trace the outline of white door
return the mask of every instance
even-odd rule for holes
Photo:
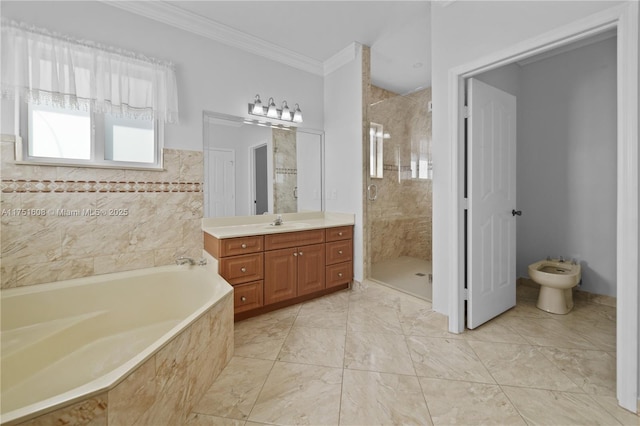
[[[514,306],[516,302],[515,274],[516,226],[516,97],[474,79],[469,79],[467,91],[469,110],[467,126],[467,193],[468,201],[467,224],[467,327],[473,329]]]
[[[220,150],[214,149],[210,150],[209,173],[210,178],[209,187],[209,215],[213,217],[235,216],[235,152],[231,150]]]

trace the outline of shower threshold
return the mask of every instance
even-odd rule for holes
[[[376,263],[371,265],[371,274],[370,279],[379,283],[428,301],[432,301],[432,262],[407,256],[403,256],[396,258]]]

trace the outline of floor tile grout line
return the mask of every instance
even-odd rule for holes
[[[582,390],[584,394],[591,395],[584,386],[579,383],[566,374],[564,370],[553,358],[549,356],[543,351],[539,349],[543,347],[536,347],[536,350],[545,358],[561,371],[564,376],[566,377],[578,387]],[[565,354],[570,351],[572,352],[576,351],[585,352],[595,352],[604,353],[610,356],[606,351],[600,351],[581,349],[564,348],[544,347],[545,348],[549,348],[561,351],[565,353]],[[615,377],[614,379],[614,385],[615,383]]]
[[[482,358],[478,354],[471,344],[469,345],[471,349],[492,378],[502,393],[507,399],[511,405],[522,419],[525,424],[529,424],[521,412],[504,390],[502,386],[494,376],[490,369],[487,366]]]
[[[340,395],[338,413],[338,425],[341,425],[342,421],[342,405],[344,393],[344,378],[346,366],[346,353],[347,341],[348,327],[350,308],[350,302],[353,289],[350,285],[349,289],[349,293],[347,299],[347,314],[346,318],[344,339],[343,352],[342,363],[341,380]]]
[[[418,381],[418,384],[421,390],[423,397],[424,402],[425,400],[425,406],[426,406],[430,421],[432,425],[434,424],[433,417],[431,413],[431,409],[429,408],[429,404],[427,398],[422,382],[419,376],[416,376]]]
[[[273,362],[268,374],[266,376],[265,380],[259,390],[257,396],[250,409],[246,419],[245,420],[245,424],[249,421],[251,416],[268,380],[272,373],[275,366],[278,361],[278,359],[286,341],[286,340],[290,334],[296,319],[299,313],[301,306],[296,311],[295,317],[289,326],[289,329],[287,335],[283,341],[282,345],[276,356],[274,360],[270,360]]]

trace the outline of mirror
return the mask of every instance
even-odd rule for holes
[[[261,214],[279,214],[323,210],[323,180],[324,136],[322,131],[277,125],[223,114],[204,111],[205,205],[205,217],[243,216]]]

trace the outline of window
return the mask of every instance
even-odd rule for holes
[[[383,178],[383,141],[385,137],[382,125],[372,122],[370,125],[370,176],[373,178]]]
[[[14,99],[18,107],[23,143],[16,156],[23,161],[55,164],[108,166],[140,168],[160,168],[163,130],[165,124],[178,123],[177,83],[173,63],[147,57],[141,54],[53,33],[48,30],[2,18],[1,61],[3,65],[0,92],[3,99]]]
[[[93,113],[66,108],[43,105],[28,104],[24,109],[27,117],[22,130],[24,143],[22,149],[21,157],[23,161],[60,164],[132,167],[139,168],[161,168],[161,160],[160,156],[162,144],[158,137],[155,120],[127,118],[108,113]]]

